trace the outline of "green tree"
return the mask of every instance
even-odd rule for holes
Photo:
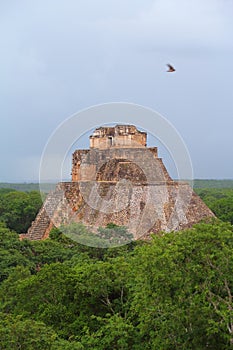
[[[207,205],[220,220],[233,224],[233,189],[219,189],[208,188],[204,189],[197,189],[196,191],[198,194],[203,200]]]
[[[26,317],[41,321],[59,331],[63,334],[63,329],[65,333],[66,325],[73,321],[75,317],[75,307],[71,307],[73,300],[73,296],[75,291],[74,286],[74,281],[72,277],[72,271],[68,266],[64,266],[60,263],[54,263],[52,264],[43,266],[38,273],[19,280],[16,279],[12,289],[12,275],[3,283],[0,289],[0,294],[4,312],[10,312],[13,314],[22,314]],[[11,291],[10,295],[4,293],[8,289]]]
[[[5,224],[0,223],[0,282],[9,276],[11,270],[18,266],[26,266],[33,270],[34,265],[30,258],[31,258],[32,254],[31,253],[30,242],[26,241],[19,241],[18,234],[6,228]]]
[[[89,330],[86,330],[86,334],[82,337],[82,343],[85,347],[85,349],[111,350],[114,349],[118,350],[135,349],[134,345],[135,341],[134,327],[131,322],[118,314],[107,314],[106,317],[95,317],[98,323],[98,327],[96,331],[91,334]]]
[[[17,316],[7,315],[0,313],[0,349],[9,350],[16,350],[20,349],[29,350],[52,350],[52,346],[58,337],[54,331],[50,328],[46,327],[44,323],[35,321],[30,319],[24,320],[21,316]]]
[[[209,205],[211,209],[217,217],[223,221],[232,223],[233,225],[233,197],[229,198],[222,198],[215,201],[211,204]]]
[[[58,336],[51,327],[46,326],[43,322],[30,319],[24,319],[21,315],[16,316],[0,313],[0,349],[9,350],[17,350],[21,349],[28,350],[84,350],[84,347],[80,343],[67,341],[60,338]]]
[[[207,348],[214,349],[232,349],[233,336],[232,320],[233,315],[232,310],[233,280],[232,272],[233,266],[233,241],[232,226],[225,224],[218,223],[216,224],[201,224],[190,230],[167,234],[161,237],[154,237],[153,243],[139,247],[135,259],[135,264],[133,270],[137,272],[132,285],[134,297],[131,307],[133,318],[139,322],[135,324],[140,334],[140,343],[146,341],[144,349],[203,349]]]
[[[5,222],[8,228],[17,232],[18,233],[22,233],[26,232],[29,227],[34,219],[42,204],[42,201],[39,192],[34,191],[26,193],[25,192],[13,191],[9,192],[7,191],[0,194],[0,221]]]

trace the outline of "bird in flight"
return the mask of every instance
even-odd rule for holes
[[[168,64],[167,65],[169,69],[168,68],[167,72],[175,72],[176,71],[174,67],[172,65]]]

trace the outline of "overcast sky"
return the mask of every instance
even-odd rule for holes
[[[43,149],[50,135],[58,125],[71,115],[84,108],[100,103],[124,101],[139,104],[156,110],[171,122],[184,139],[191,156],[195,178],[233,178],[233,72],[232,68],[233,56],[233,0],[81,0],[27,0],[0,1],[0,94],[1,136],[0,140],[1,164],[0,182],[38,181],[39,163]],[[173,63],[176,69],[176,73],[166,73],[166,63]]]

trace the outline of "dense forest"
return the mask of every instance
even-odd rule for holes
[[[73,241],[57,229],[53,229],[48,240],[40,241],[18,240],[18,234],[26,231],[42,204],[39,192],[35,191],[24,192],[3,188],[0,193],[0,350],[59,350],[94,349],[98,350],[119,349],[150,350],[195,349],[233,349],[233,189],[213,188],[200,188],[195,190],[217,216],[216,220],[195,225],[192,229],[177,232],[154,234],[150,242],[137,241],[117,248],[92,248]],[[124,231],[124,228],[111,226],[99,230],[106,233],[107,229]],[[80,229],[85,235],[85,227]]]

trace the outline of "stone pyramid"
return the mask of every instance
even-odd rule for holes
[[[136,239],[149,239],[151,233],[156,233],[162,230],[167,232],[187,228],[204,219],[214,217],[214,215],[186,182],[172,180],[161,158],[158,157],[157,147],[147,147],[147,134],[138,130],[134,125],[117,125],[113,127],[98,127],[90,137],[90,149],[77,150],[73,153],[72,168],[72,181],[58,183],[54,191],[49,193],[35,220],[26,234],[21,235],[21,238],[26,238],[32,240],[39,240],[47,238],[52,228],[76,222],[82,222],[95,232],[99,226],[103,227],[110,223],[127,227]]]

